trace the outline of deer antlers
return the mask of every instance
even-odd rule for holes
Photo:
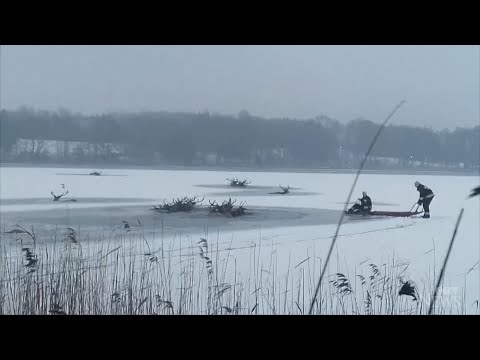
[[[51,191],[51,195],[53,196],[53,201],[59,201],[61,198],[62,197],[68,194],[68,189],[67,191],[60,195],[56,195],[52,192],[54,191]]]
[[[242,215],[244,215],[246,210],[244,207],[245,202],[241,202],[239,207],[235,209],[233,205],[236,203],[236,198],[233,202],[231,198],[229,198],[227,202],[227,200],[223,201],[221,205],[218,205],[216,201],[209,201],[210,203],[210,207],[211,213],[219,213],[221,214],[230,216],[235,217]]]
[[[280,194],[284,195],[289,193],[290,191],[289,192],[290,187],[289,185],[286,187],[284,187],[280,185],[279,186],[282,191],[280,191],[269,193],[272,194]]]
[[[153,205],[154,210],[160,211],[164,210],[168,212],[190,211],[199,203],[203,202],[204,198],[200,199],[196,197],[190,198],[186,197],[182,198],[172,199],[172,202],[168,203],[165,200],[163,205],[157,206]]]
[[[246,180],[240,181],[238,178],[230,179],[227,178],[227,181],[229,181],[231,186],[241,187],[245,187],[247,185],[251,183],[251,181]]]

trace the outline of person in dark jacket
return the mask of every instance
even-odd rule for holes
[[[416,180],[415,185],[415,186],[417,190],[419,193],[419,198],[417,202],[418,205],[423,205],[424,213],[423,218],[430,218],[430,211],[429,207],[435,195],[431,189],[417,181]]]
[[[351,207],[347,212],[351,214],[355,214],[359,213],[365,215],[370,213],[372,209],[372,203],[371,199],[364,190],[362,193],[363,197],[358,199],[359,201]]]
[[[371,198],[367,195],[366,191],[363,191],[362,193],[363,197],[360,199],[363,211],[366,213],[370,213],[372,209],[372,203]]]

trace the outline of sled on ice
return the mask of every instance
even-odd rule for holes
[[[347,211],[345,211],[346,214],[353,217],[360,217],[358,218],[366,217],[379,216],[400,217],[409,217],[417,215],[423,213],[423,211],[414,211],[416,212],[408,211],[372,211],[368,213],[351,213]]]

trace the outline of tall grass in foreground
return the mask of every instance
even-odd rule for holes
[[[377,140],[387,123],[393,116],[396,112],[406,101],[401,101],[392,111],[383,122],[380,126],[372,140],[363,159],[357,172],[351,187],[346,201],[337,226],[336,231],[331,243],[325,262],[315,289],[315,293],[311,301],[311,304],[309,310],[309,314],[313,314],[315,306],[316,299],[321,288],[323,279],[336,241],[342,224],[343,219],[352,195],[359,177],[374,146]]]
[[[255,244],[243,249],[232,249],[231,245],[223,247],[206,239],[176,239],[180,244],[159,244],[158,248],[153,248],[142,234],[126,234],[113,239],[104,237],[98,241],[79,242],[72,231],[68,232],[48,247],[40,247],[36,241],[27,245],[20,243],[16,247],[7,249],[5,245],[0,249],[0,314],[233,314],[307,314],[315,293],[316,277],[323,261],[313,253],[307,253],[306,258],[296,264],[289,263],[280,273],[275,245]],[[329,280],[319,293],[314,303],[314,312],[318,314],[427,314],[434,281],[429,278],[419,287],[407,277],[408,263],[400,262],[393,257],[382,264],[364,263],[352,273],[345,271],[338,265],[337,271],[326,276]],[[465,306],[459,301],[448,298],[443,302],[441,296],[436,301],[436,313],[462,313]],[[238,251],[248,252],[248,266],[240,267],[234,254]]]

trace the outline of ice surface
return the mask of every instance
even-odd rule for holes
[[[205,205],[208,199],[222,201],[230,193],[238,202],[245,201],[246,207],[273,208],[293,208],[297,213],[307,209],[318,209],[318,224],[312,223],[296,227],[281,217],[273,228],[265,218],[254,219],[251,229],[236,227],[233,219],[223,223],[209,224],[208,229],[182,228],[175,244],[184,239],[200,239],[207,231],[210,242],[219,242],[220,249],[233,248],[239,266],[248,267],[248,245],[254,243],[263,247],[262,261],[267,262],[273,250],[278,260],[279,273],[290,264],[297,264],[312,256],[324,259],[335,230],[335,221],[323,222],[321,216],[327,216],[327,211],[341,211],[354,178],[354,174],[337,174],[250,172],[140,170],[117,169],[105,170],[102,174],[123,174],[125,177],[103,176],[72,176],[55,174],[80,172],[76,169],[30,168],[0,168],[0,189],[2,230],[9,230],[14,215],[16,221],[21,221],[23,211],[26,219],[36,211],[40,220],[49,217],[48,212],[54,208],[66,217],[67,210],[73,220],[76,212],[83,213],[93,207],[105,213],[107,206],[113,209],[133,209],[129,220],[134,222],[137,215],[153,223],[163,216],[150,210],[152,204],[185,196],[205,196]],[[367,191],[373,202],[373,210],[408,211],[419,197],[413,184],[416,179],[431,188],[436,195],[431,205],[431,219],[391,218],[372,221],[349,221],[342,226],[330,267],[333,273],[337,267],[352,274],[365,261],[379,264],[393,257],[410,262],[409,273],[417,280],[433,277],[434,266],[437,275],[445,254],[460,209],[464,206],[465,210],[445,275],[445,286],[460,287],[469,313],[476,313],[477,309],[473,304],[480,296],[480,270],[478,265],[469,274],[465,275],[480,259],[480,197],[465,200],[471,189],[480,184],[479,176],[395,175],[381,175],[367,174],[360,177],[352,201],[361,196],[363,190]],[[227,188],[225,179],[233,177],[249,179],[256,188],[249,189]],[[53,203],[49,191],[62,192],[61,183],[70,191],[66,199],[78,199],[76,203]],[[276,191],[278,184],[299,188],[288,195],[269,195],[270,190]],[[105,225],[113,226],[119,218]],[[129,216],[128,211],[121,215]],[[5,237],[5,241],[14,241]]]

